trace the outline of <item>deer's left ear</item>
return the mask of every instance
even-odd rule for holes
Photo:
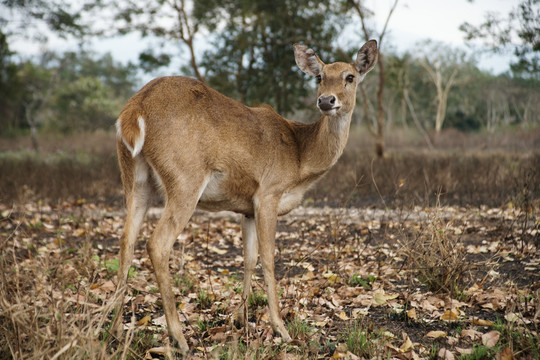
[[[366,75],[369,71],[373,69],[377,61],[378,54],[377,45],[377,40],[370,40],[366,42],[358,52],[354,65],[357,70],[362,77]]]
[[[305,73],[312,76],[317,76],[321,71],[324,65],[324,64],[317,56],[313,50],[304,45],[300,44],[294,44],[294,51],[295,59],[296,63],[301,70]]]

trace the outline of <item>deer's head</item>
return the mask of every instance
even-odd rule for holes
[[[365,76],[375,65],[378,56],[377,43],[375,40],[371,40],[364,44],[357,54],[356,61],[352,64],[341,62],[326,64],[320,60],[313,50],[304,45],[296,44],[294,46],[295,59],[298,66],[304,73],[316,77],[318,85],[317,106],[323,114],[333,116],[337,115],[341,116],[352,112],[355,104],[357,86],[363,80]]]

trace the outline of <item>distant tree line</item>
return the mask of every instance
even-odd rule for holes
[[[0,0],[0,134],[4,136],[26,131],[36,136],[37,129],[66,132],[111,128],[124,102],[141,85],[137,75],[141,70],[150,73],[170,64],[175,57],[187,55],[189,62],[175,72],[198,78],[218,90],[248,105],[267,103],[291,118],[305,120],[317,117],[313,106],[315,81],[304,76],[296,68],[292,54],[292,43],[303,42],[314,48],[322,59],[349,61],[368,36],[381,40],[397,3],[389,10],[387,23],[378,27],[369,19],[373,14],[361,0],[334,0],[323,2],[304,0],[216,0],[200,1],[172,0],[87,0],[82,2],[33,0]],[[404,126],[415,127],[429,139],[429,133],[450,127],[464,131],[489,130],[510,126],[532,127],[540,125],[540,79],[538,75],[539,33],[538,28],[539,0],[521,0],[510,19],[489,17],[479,29],[464,23],[462,29],[467,39],[490,41],[493,50],[509,46],[510,39],[497,36],[494,24],[498,21],[515,30],[521,41],[514,50],[516,60],[507,74],[497,76],[479,69],[473,57],[448,45],[426,41],[405,53],[392,53],[383,42],[381,62],[375,71],[380,75],[368,77],[359,94],[360,111],[355,112],[355,123],[363,123],[370,129]],[[140,54],[138,64],[117,62],[109,55],[97,55],[84,45],[87,39],[133,33],[154,38],[153,46]],[[21,36],[39,38],[44,27],[60,36],[78,39],[81,45],[78,50],[61,53],[43,51],[39,57],[23,58],[10,49],[10,42]],[[18,25],[15,20],[23,18],[33,26]],[[353,32],[347,41],[340,39],[340,34]],[[206,50],[202,53],[196,50],[204,42]]]

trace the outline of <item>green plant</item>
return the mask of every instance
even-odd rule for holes
[[[493,326],[493,330],[497,330],[501,333],[499,343],[501,349],[507,346],[513,349],[514,352],[518,352],[524,355],[528,355],[535,359],[540,359],[540,337],[535,333],[526,327],[517,325],[515,322],[507,322],[500,318],[497,318]]]
[[[428,359],[433,360],[435,360],[439,358],[438,356],[439,350],[440,348],[438,344],[433,344],[429,347],[428,352]]]
[[[117,273],[119,269],[119,260],[117,259],[106,259],[104,263],[106,268],[109,273]]]
[[[201,289],[198,294],[196,301],[200,309],[206,309],[210,308],[212,304],[212,300],[208,293],[203,289]]]
[[[263,291],[256,290],[252,292],[251,292],[248,298],[248,305],[251,307],[255,307],[255,308],[267,306],[268,305],[268,301]]]
[[[181,292],[184,295],[191,292],[191,291],[194,287],[195,283],[194,279],[190,276],[186,274],[178,274],[174,276],[174,281],[175,285]]]
[[[305,339],[309,338],[313,332],[313,328],[305,321],[299,319],[299,318],[295,317],[292,321],[287,323],[287,329],[292,338]]]
[[[357,274],[353,274],[349,279],[347,283],[348,283],[349,286],[361,286],[366,289],[371,289],[372,285],[372,284],[376,279],[376,277],[372,275],[368,275],[368,276],[364,278]]]
[[[458,359],[463,360],[479,360],[490,359],[494,358],[495,353],[493,349],[495,348],[488,349],[486,346],[482,345],[477,345],[473,347],[472,352],[471,354],[464,354],[458,357]]]
[[[377,348],[380,337],[379,333],[376,333],[364,327],[361,322],[356,321],[346,327],[345,331],[340,335],[340,341],[345,342],[348,351],[360,357],[371,358],[380,352],[378,348]]]

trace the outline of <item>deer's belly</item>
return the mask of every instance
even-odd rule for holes
[[[198,208],[209,211],[232,211],[248,215],[254,215],[253,197],[256,190],[256,186],[248,181],[243,182],[239,181],[231,182],[221,173],[214,173],[209,177],[204,186],[199,197]],[[284,193],[281,198],[277,210],[279,216],[289,212],[293,209],[301,202],[303,195],[310,185],[302,184]]]
[[[240,181],[232,183],[221,173],[216,172],[212,174],[206,182],[201,192],[197,207],[204,210],[211,211],[232,211],[249,215],[253,215],[253,204],[251,200],[252,196],[249,192],[250,184],[244,184]]]
[[[287,213],[294,209],[302,200],[304,193],[308,190],[309,186],[307,185],[302,185],[288,191],[283,194],[279,203],[278,212],[279,216]]]

